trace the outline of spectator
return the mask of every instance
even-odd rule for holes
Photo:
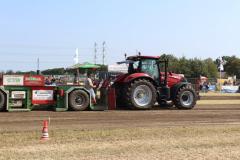
[[[204,91],[207,92],[208,92],[209,86],[207,82],[205,81],[203,84]]]
[[[45,78],[45,85],[51,85],[50,77],[49,76]]]
[[[94,87],[95,89],[96,87],[94,84],[93,86],[93,82],[91,78],[91,74],[89,73],[87,73],[87,76],[84,82],[85,86],[85,87],[90,93],[93,103],[96,104],[96,96],[94,91]]]
[[[226,80],[225,80],[223,84],[224,86],[228,84]]]
[[[53,77],[51,80],[51,85],[56,85],[56,79]]]

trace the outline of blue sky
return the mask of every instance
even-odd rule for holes
[[[236,55],[240,57],[240,0],[163,0],[118,0],[69,0],[65,1],[53,0],[23,0],[19,1],[15,0],[10,0],[6,1],[0,0],[0,70],[36,70],[36,63],[38,56],[40,59],[40,69],[59,67],[66,67],[72,65],[75,48],[79,47],[80,62],[87,61],[93,62],[93,51],[94,42],[98,42],[98,62],[101,63],[101,43],[106,40],[107,53],[106,61],[109,64],[122,60],[125,52],[130,55],[140,51],[144,54],[149,55],[160,55],[163,53],[172,54],[179,57],[184,55],[189,58],[195,57],[202,58],[210,57],[215,58],[222,55]]]

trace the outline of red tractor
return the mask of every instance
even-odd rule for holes
[[[149,109],[153,107],[156,102],[157,102],[162,106],[170,103],[175,105],[179,109],[192,109],[196,104],[196,102],[199,96],[198,95],[190,83],[188,83],[184,77],[167,71],[168,65],[168,60],[161,60],[159,56],[143,56],[139,55],[137,56],[133,56],[127,57],[125,61],[119,63],[119,64],[124,63],[128,64],[128,73],[120,75],[115,79],[113,85],[116,91],[117,106],[127,106],[133,109]]]

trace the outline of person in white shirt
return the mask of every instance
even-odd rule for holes
[[[96,104],[96,96],[94,90],[94,88],[96,88],[95,84],[94,86],[91,78],[91,74],[89,73],[87,73],[87,76],[84,82],[85,86],[85,87],[89,92],[91,96],[93,103]]]

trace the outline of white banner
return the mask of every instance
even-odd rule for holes
[[[16,86],[23,86],[24,84],[24,76],[22,75],[4,75],[3,78],[3,85]]]
[[[237,93],[239,89],[239,86],[222,86],[221,89],[222,87],[222,92],[229,93]]]
[[[53,90],[33,90],[32,93],[32,100],[53,100]]]
[[[114,65],[108,65],[108,71],[111,72],[118,72],[127,73],[128,71],[128,66],[125,64],[119,64],[121,65],[116,64]]]
[[[26,95],[26,92],[24,91],[12,91],[11,96],[11,98],[16,99],[25,99]]]

